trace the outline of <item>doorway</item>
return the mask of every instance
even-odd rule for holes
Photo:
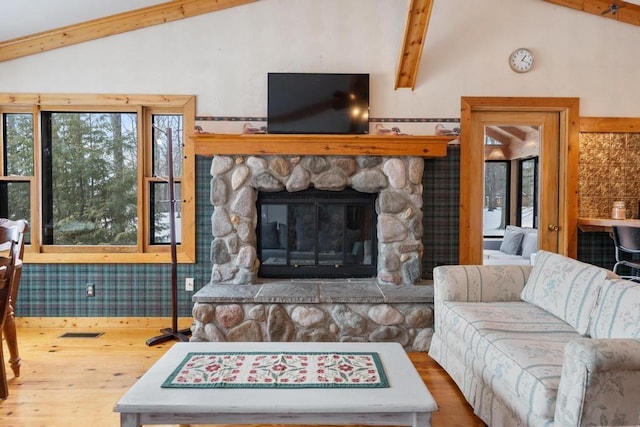
[[[482,264],[483,232],[483,211],[485,204],[485,138],[487,130],[496,127],[532,126],[540,129],[539,192],[537,203],[539,248],[575,257],[577,250],[577,162],[579,102],[578,98],[519,98],[463,97],[461,113],[460,233],[459,264]]]

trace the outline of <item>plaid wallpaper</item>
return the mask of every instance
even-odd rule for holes
[[[148,264],[28,264],[24,267],[16,310],[17,317],[169,317],[171,312],[170,265]],[[431,279],[433,266],[449,264],[456,264],[458,259],[459,179],[460,162],[459,147],[450,146],[446,157],[426,160],[423,179],[424,193],[424,255],[422,265],[424,279]],[[181,290],[185,277],[194,277],[196,291],[209,282],[211,271],[210,253],[211,237],[211,216],[213,212],[209,192],[211,158],[197,156],[196,161],[196,200],[197,264],[180,264],[178,268],[178,317],[190,317],[192,308],[191,298],[193,293]],[[613,245],[610,238],[605,233],[579,233],[579,260],[611,268],[613,264]],[[85,287],[87,283],[96,283],[96,297],[87,297]]]
[[[460,170],[460,153],[459,146],[448,146],[447,156],[442,158],[426,159],[423,178],[423,227],[424,231],[423,238],[424,251],[422,263],[422,278],[432,280],[432,269],[439,265],[453,265],[458,263],[459,208]]]
[[[169,264],[26,264],[23,270],[15,315],[22,317],[169,317],[171,313],[171,268]],[[178,317],[190,317],[192,309],[191,297],[193,293],[184,291],[184,282],[186,277],[194,277],[196,291],[209,282],[211,271],[210,257],[211,233],[211,216],[213,209],[210,203],[209,188],[211,159],[198,156],[196,160],[196,227],[197,233],[196,248],[197,264],[178,264]],[[86,283],[96,283],[96,297],[86,297]]]

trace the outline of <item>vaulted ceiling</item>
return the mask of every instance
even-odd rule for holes
[[[0,42],[0,61],[5,61],[108,36],[191,17],[253,2],[258,0],[173,0],[167,2],[41,32]],[[435,0],[408,0],[408,8],[404,34],[397,66],[395,88],[414,88],[417,76],[432,10]],[[597,15],[620,22],[640,26],[640,5],[640,1],[604,0],[542,0],[550,3]]]

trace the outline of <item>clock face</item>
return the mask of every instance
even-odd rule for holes
[[[532,67],[534,61],[534,57],[531,51],[525,48],[521,48],[516,50],[510,55],[509,59],[509,63],[512,70],[516,72],[523,73],[529,71]]]

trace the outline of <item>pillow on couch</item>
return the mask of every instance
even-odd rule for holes
[[[636,283],[626,280],[606,280],[601,289],[598,304],[592,316],[590,328],[590,336],[593,338],[625,338],[640,339],[640,283]]]
[[[533,253],[537,252],[538,242],[538,234],[536,229],[527,229],[524,233],[522,241],[522,257],[528,260],[530,259]]]
[[[536,261],[521,295],[522,300],[539,307],[560,318],[576,329],[579,334],[587,335],[591,313],[597,300],[599,290],[605,280],[607,273],[605,269],[578,261],[558,254],[541,250],[536,253]]]
[[[521,243],[523,239],[523,231],[520,227],[510,225],[506,226],[504,237],[500,246],[500,251],[506,254],[515,255],[520,252]]]

